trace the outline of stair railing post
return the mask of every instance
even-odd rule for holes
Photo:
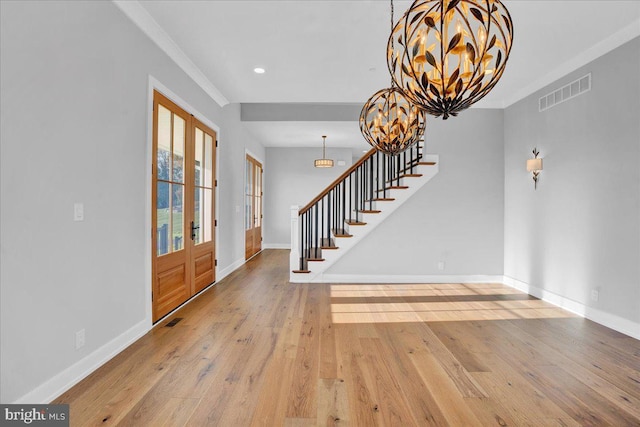
[[[302,270],[303,264],[302,266],[301,245],[301,229],[299,221],[299,205],[291,205],[290,209],[291,229],[291,238],[290,265],[293,270],[297,269]]]

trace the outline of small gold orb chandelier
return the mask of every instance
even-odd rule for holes
[[[390,72],[397,86],[405,92],[410,99],[429,114],[446,119],[467,108],[485,96],[496,84],[502,75],[512,46],[513,28],[509,12],[499,0],[415,0],[394,28],[388,42],[387,59]]]
[[[392,79],[390,88],[379,90],[369,98],[362,108],[359,122],[361,132],[368,143],[379,151],[393,155],[399,154],[418,142],[423,135],[425,126],[425,113],[408,98],[402,90],[397,87]],[[391,29],[393,29],[394,22],[393,17],[393,0],[390,0],[391,12]]]
[[[401,90],[394,86],[378,91],[366,102],[362,109],[359,122],[361,131],[366,141],[376,149],[385,153],[395,155],[404,151],[419,141],[423,134],[425,125],[424,112],[411,102]]]

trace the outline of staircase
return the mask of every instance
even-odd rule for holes
[[[296,206],[292,207],[291,218],[292,222],[291,237],[290,282],[322,282],[323,273],[341,257],[352,248],[396,210],[438,172],[438,155],[423,155],[423,141],[397,156],[390,156],[373,149],[368,152],[301,210]]]

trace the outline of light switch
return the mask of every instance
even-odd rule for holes
[[[84,219],[84,207],[83,203],[74,203],[74,221],[83,221]]]

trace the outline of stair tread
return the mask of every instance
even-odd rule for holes
[[[364,213],[373,214],[381,213],[381,210],[361,210],[360,213]]]
[[[383,189],[377,190],[378,193],[382,193],[389,190],[396,189],[407,189],[410,187],[408,186],[403,186],[397,185],[399,186],[389,186]]]
[[[357,221],[346,221],[346,224],[354,226],[362,226],[367,224],[368,223]]]
[[[417,164],[422,165],[436,165],[436,162],[420,162]]]
[[[351,237],[353,236],[349,234],[343,229],[334,229],[332,230],[333,232],[335,237]]]
[[[396,199],[394,198],[377,198],[373,199],[373,201],[393,201]]]
[[[301,273],[305,274],[310,273],[312,272],[309,270],[292,270],[293,273]]]
[[[315,262],[321,262],[326,260],[323,258],[306,258],[306,261]]]
[[[336,246],[335,246],[322,246],[321,249],[326,250],[335,250],[340,248]]]

